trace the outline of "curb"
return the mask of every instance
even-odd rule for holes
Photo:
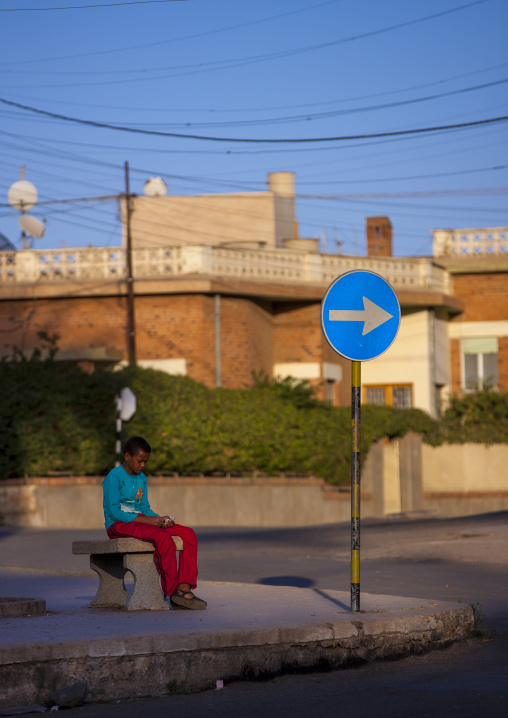
[[[11,644],[0,649],[0,682],[3,690],[0,706],[45,703],[55,690],[86,679],[88,685],[87,702],[122,700],[194,692],[214,688],[219,678],[226,683],[242,680],[263,680],[287,673],[335,670],[381,659],[393,659],[441,648],[468,637],[473,629],[473,613],[471,607],[449,608],[450,604],[442,604],[435,612],[424,609],[416,615],[406,610],[386,618],[378,612],[358,613],[336,622],[253,630],[239,630],[181,633],[163,631],[152,635],[135,634],[31,645]]]

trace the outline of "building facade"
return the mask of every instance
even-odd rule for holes
[[[451,392],[455,394],[479,387],[490,387],[508,390],[508,228],[486,228],[484,229],[438,230],[434,232],[433,252],[437,262],[447,271],[451,278],[454,295],[464,303],[464,311],[452,318],[448,327],[451,361]]]
[[[436,417],[448,395],[487,385],[508,391],[508,242],[506,229],[434,231],[434,257],[392,257],[392,229],[388,217],[367,218],[368,257],[342,256],[302,248],[303,239],[285,236],[296,220],[289,211],[285,228],[258,235],[268,237],[263,247],[250,237],[237,244],[175,241],[169,234],[166,243],[150,247],[136,228],[133,232],[133,261],[136,358],[139,364],[175,374],[185,374],[207,386],[242,387],[252,384],[253,372],[279,378],[307,379],[317,387],[320,397],[336,405],[350,404],[350,362],[336,354],[326,342],[320,327],[320,303],[329,284],[344,271],[367,269],[378,273],[392,284],[401,305],[401,326],[396,340],[383,355],[362,365],[363,402],[421,408]],[[0,355],[9,356],[15,347],[29,355],[40,342],[40,332],[59,336],[57,358],[76,361],[88,372],[99,366],[116,366],[127,360],[127,276],[125,247],[0,252]],[[276,192],[268,191],[273,205]]]

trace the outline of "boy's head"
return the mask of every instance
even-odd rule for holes
[[[143,437],[131,437],[126,442],[124,446],[124,466],[130,474],[135,475],[139,474],[144,468],[150,457],[151,448],[148,442]]]

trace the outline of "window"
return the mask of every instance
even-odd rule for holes
[[[496,388],[498,381],[498,341],[497,337],[478,337],[480,338],[463,339],[461,343],[462,347],[462,388],[466,390],[474,390],[486,387]]]
[[[367,385],[363,387],[363,400],[365,404],[382,405],[387,405],[399,408],[411,408],[413,404],[412,399],[412,384],[405,385],[385,385],[369,386]]]

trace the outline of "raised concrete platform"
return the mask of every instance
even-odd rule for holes
[[[208,601],[207,611],[135,612],[86,608],[94,594],[94,580],[82,577],[30,575],[12,571],[0,571],[0,580],[8,593],[13,596],[22,589],[26,596],[27,582],[47,600],[48,613],[42,617],[0,619],[0,707],[44,703],[54,691],[82,680],[88,681],[87,701],[124,699],[195,691],[215,687],[217,678],[227,682],[302,671],[336,669],[382,658],[394,658],[442,647],[466,637],[473,627],[472,608],[438,601],[362,594],[362,613],[349,613],[349,593],[343,592],[243,584],[201,582],[197,594]]]

